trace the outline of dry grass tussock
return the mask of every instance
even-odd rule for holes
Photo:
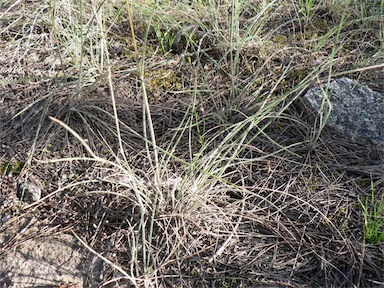
[[[25,232],[1,247],[1,255],[30,238],[57,232],[76,234],[86,247],[101,256],[109,264],[103,279],[102,287],[300,287],[313,286],[342,287],[371,287],[384,285],[383,241],[374,245],[365,242],[363,216],[357,198],[370,196],[372,184],[379,199],[384,188],[380,149],[342,139],[322,125],[301,101],[301,96],[312,84],[343,75],[360,80],[376,90],[383,89],[383,4],[378,1],[300,1],[136,1],[61,1],[5,1],[0,8],[1,25],[0,164],[20,161],[26,164],[19,176],[32,175],[43,183],[42,200],[14,209],[12,218],[2,223],[1,232],[32,217],[40,228],[37,234]]]

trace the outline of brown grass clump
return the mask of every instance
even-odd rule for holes
[[[27,2],[5,3],[1,8],[1,35],[0,152],[0,164],[20,161],[26,165],[13,176],[37,178],[42,187],[42,199],[22,204],[7,212],[12,217],[2,221],[0,233],[13,234],[1,246],[0,255],[4,255],[29,239],[57,233],[70,233],[76,236],[81,244],[104,261],[105,269],[98,285],[102,287],[319,287],[371,287],[383,285],[383,241],[374,245],[365,242],[363,215],[358,199],[370,196],[373,188],[378,200],[383,193],[382,150],[343,139],[327,128],[319,127],[315,117],[300,100],[307,89],[325,80],[343,75],[357,79],[378,91],[382,90],[383,47],[381,31],[384,24],[380,1],[318,1],[280,1],[157,1],[110,1],[98,3],[57,1],[47,4]]]

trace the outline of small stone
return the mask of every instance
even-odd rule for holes
[[[25,181],[18,184],[18,193],[20,196],[19,198],[24,200],[25,201],[29,202],[33,202],[37,201],[41,199],[41,193],[42,191],[41,186],[37,185],[37,184],[30,181]]]
[[[345,77],[331,81],[328,88],[326,84],[310,89],[304,97],[315,111],[324,115],[329,114],[327,121],[327,125],[340,133],[345,137],[347,137],[354,141],[363,143],[370,142],[380,147],[384,147],[384,93],[375,92],[368,87],[348,78]]]
[[[20,200],[30,203],[37,201],[41,199],[42,189],[43,185],[36,179],[31,177],[27,179],[23,179],[22,177],[17,177],[10,175],[0,175],[0,211],[12,208],[17,201]]]

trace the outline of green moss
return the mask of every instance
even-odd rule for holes
[[[226,288],[239,287],[239,283],[238,283],[237,279],[233,278],[230,279],[222,280],[220,284],[220,287]]]
[[[12,170],[13,166],[12,165],[9,161],[5,161],[1,166],[1,175],[5,175],[9,174]]]
[[[292,75],[295,82],[296,83],[298,83],[303,80],[306,76],[308,72],[304,69],[297,69],[293,71],[293,75]]]
[[[161,100],[160,97],[164,91],[174,90],[178,90],[182,88],[182,83],[180,78],[175,71],[169,69],[169,70],[162,68],[151,70],[152,71],[146,71],[145,78],[147,79],[146,84],[147,91],[153,95],[155,99],[153,100]]]
[[[24,167],[25,163],[21,161],[16,161],[18,162],[14,163],[13,170],[14,173],[20,173]]]
[[[11,173],[14,174],[20,173],[24,167],[25,163],[21,161],[12,162],[8,161],[6,161],[1,164],[0,174],[2,175],[6,175]]]
[[[284,47],[285,46],[288,44],[289,40],[287,36],[283,35],[276,35],[272,37],[272,41],[273,41],[275,45]]]

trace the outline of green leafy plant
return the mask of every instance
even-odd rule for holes
[[[372,182],[371,187],[372,194],[369,196],[365,199],[365,203],[363,203],[359,196],[358,199],[364,213],[364,229],[365,239],[368,243],[372,244],[376,244],[384,239],[384,219],[383,215],[384,207],[384,196],[383,194],[378,204],[375,200],[374,193],[374,187]]]
[[[156,33],[156,36],[159,42],[159,46],[160,48],[163,53],[166,53],[172,50],[172,46],[175,40],[176,36],[176,34],[169,30],[165,31],[164,32],[161,28],[154,26],[154,29]]]

